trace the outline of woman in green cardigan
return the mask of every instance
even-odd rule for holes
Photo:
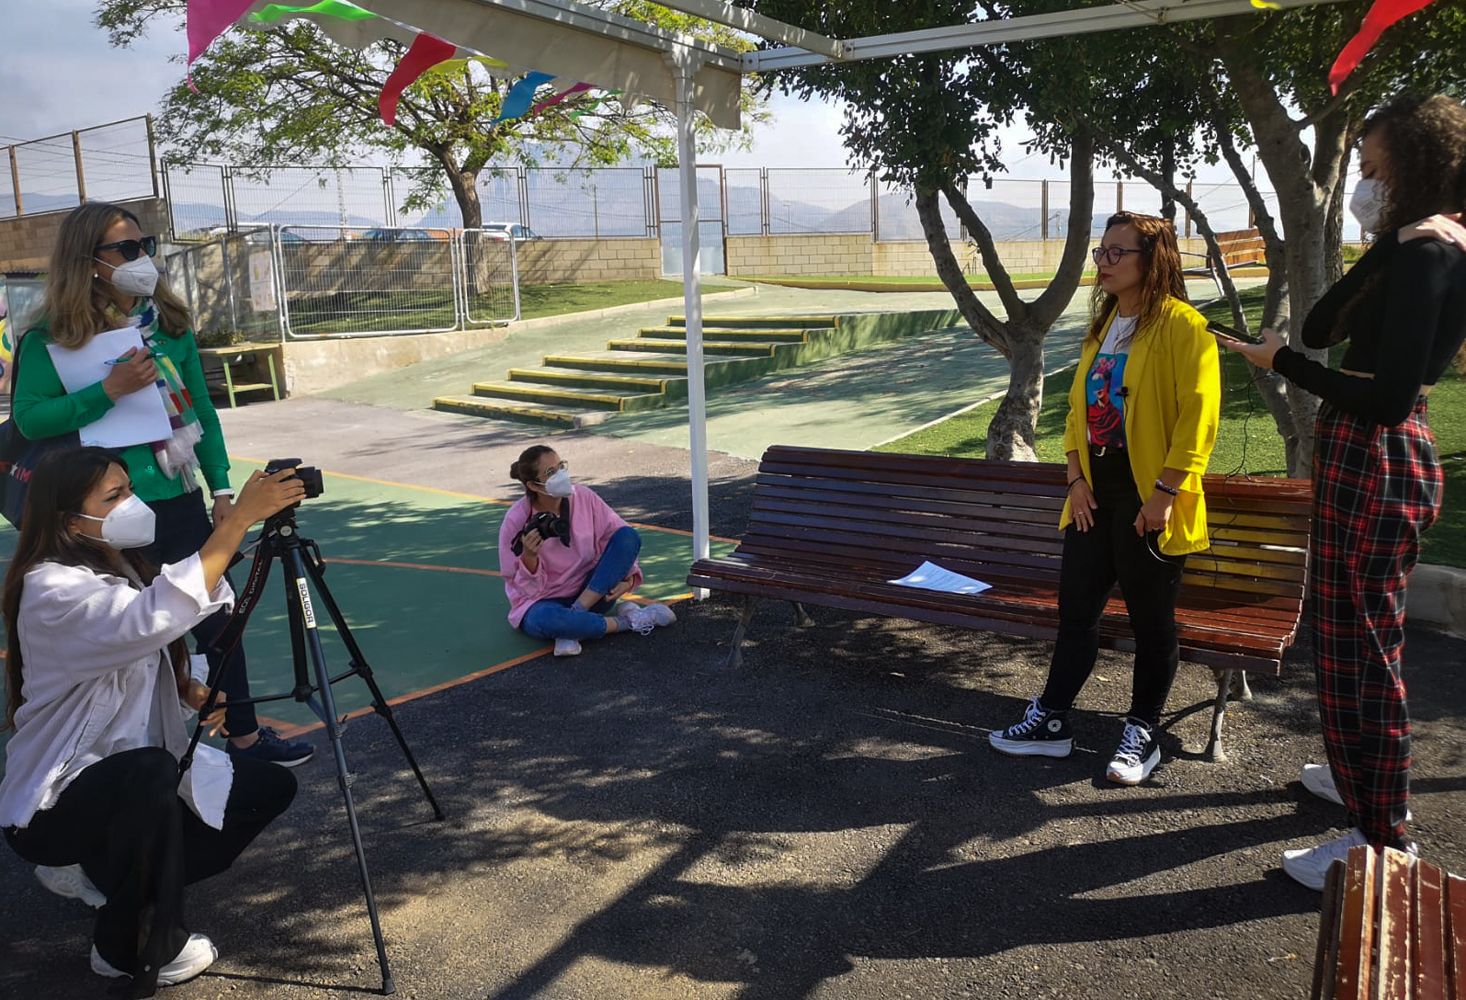
[[[152,258],[157,250],[157,237],[143,234],[137,217],[122,207],[93,201],[74,210],[64,219],[52,255],[42,310],[17,348],[18,381],[13,390],[12,413],[20,431],[33,441],[73,433],[103,417],[123,396],[138,392],[161,392],[173,431],[168,439],[121,449],[136,495],[154,511],[156,525],[154,542],[143,551],[155,564],[171,564],[197,551],[232,504],[227,450],[216,412],[210,401],[187,308],[162,280]],[[285,740],[268,727],[260,727],[251,703],[243,648],[218,663],[211,657],[211,677],[223,668],[222,692],[226,695],[228,751],[290,767],[305,762],[314,752],[309,742]],[[132,350],[100,381],[74,392],[66,391],[47,348],[78,349],[101,331],[138,326],[148,350]],[[222,610],[193,629],[194,638],[206,649],[229,615]],[[204,487],[212,494],[212,520],[205,506]]]
[[[1067,714],[1095,666],[1099,645],[1099,622],[1117,581],[1128,610],[1135,648],[1132,696],[1121,738],[1105,774],[1116,783],[1133,786],[1147,778],[1162,756],[1154,733],[1176,672],[1179,655],[1175,610],[1186,555],[1209,547],[1202,481],[1218,429],[1221,390],[1217,348],[1204,319],[1188,302],[1174,228],[1164,219],[1123,212],[1109,218],[1101,245],[1092,252],[1098,268],[1089,333],[1082,346],[1070,394],[1064,441],[1068,464],[1068,496],[1058,525],[1064,536],[1058,600],[1059,630],[1046,687],[1015,724],[990,734],[992,748],[1013,756],[1068,757],[1074,746]]]

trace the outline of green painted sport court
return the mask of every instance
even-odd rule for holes
[[[547,655],[550,647],[511,628],[497,560],[497,531],[508,505],[505,501],[324,472],[325,494],[301,507],[296,517],[302,536],[318,543],[326,563],[326,580],[386,696],[395,703]],[[284,598],[283,569],[277,561],[245,636],[253,694],[288,693],[294,682]],[[644,542],[640,558],[646,580],[636,598],[671,601],[688,596],[684,575],[691,559],[691,539],[683,532],[637,524]],[[259,713],[289,733],[320,725],[308,707],[289,699],[260,705]],[[329,668],[337,675],[349,666],[345,648],[330,625],[323,601],[315,601]],[[369,691],[359,678],[347,678],[335,686],[336,705],[342,714],[369,709]],[[0,556],[8,562],[18,535],[7,527],[0,535]],[[237,587],[242,587],[248,571],[248,560],[230,573]],[[262,462],[235,457],[236,469],[260,467]],[[714,540],[714,552],[728,552],[733,545]],[[606,641],[635,642],[639,637],[629,635]]]

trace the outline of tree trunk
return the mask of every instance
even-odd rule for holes
[[[1037,423],[1041,409],[1044,389],[1043,340],[1046,330],[1027,322],[1008,325],[1010,352],[1007,356],[1011,368],[1007,390],[987,430],[987,458],[995,460],[1035,461],[1036,455],[1034,447]]]
[[[445,150],[438,153],[438,158],[460,210],[463,229],[481,229],[483,224],[482,211],[477,188],[478,170],[460,166],[454,162],[450,154]]]

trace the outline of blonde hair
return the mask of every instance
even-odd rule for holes
[[[1142,272],[1139,313],[1133,337],[1139,337],[1158,319],[1168,297],[1187,302],[1183,267],[1173,226],[1168,220],[1157,217],[1122,211],[1111,216],[1106,222],[1105,232],[1114,227],[1129,225],[1135,229],[1140,243]],[[1106,321],[1118,302],[1118,297],[1106,291],[1097,279],[1091,293],[1091,318],[1088,336],[1098,340],[1103,335]]]
[[[126,318],[118,307],[108,284],[97,277],[95,252],[108,229],[123,219],[139,224],[138,217],[124,208],[106,202],[90,202],[71,211],[63,221],[51,256],[40,320],[46,322],[51,340],[62,347],[73,349],[85,345],[96,333],[126,325]],[[161,330],[169,336],[179,337],[190,331],[193,324],[188,308],[168,287],[162,275],[151,298],[158,311]]]

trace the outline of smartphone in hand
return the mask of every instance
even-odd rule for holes
[[[1261,337],[1245,333],[1234,328],[1216,321],[1208,320],[1207,325],[1207,330],[1215,335],[1239,342],[1257,345],[1264,343]]]

